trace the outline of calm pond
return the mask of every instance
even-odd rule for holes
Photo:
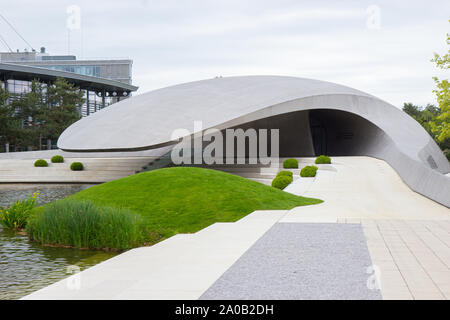
[[[117,253],[89,250],[81,250],[40,246],[29,241],[27,237],[4,229],[0,225],[0,299],[17,299],[66,277],[70,275],[71,266],[77,266],[82,270],[114,256]],[[53,184],[43,185],[24,185],[0,184],[0,207],[5,207],[19,200],[26,198],[29,194],[39,190],[38,204],[43,204],[60,199],[87,188],[92,185],[57,185]]]

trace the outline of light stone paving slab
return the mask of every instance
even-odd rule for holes
[[[435,239],[432,230],[426,228],[430,225],[434,225],[435,221],[389,220],[385,221],[381,220],[370,225],[363,223],[363,229],[366,235],[368,247],[373,263],[380,268],[382,294],[384,299],[448,299],[448,290],[450,286],[450,269],[435,252],[442,249],[443,242],[434,241],[426,243],[423,239]],[[450,252],[450,248],[447,249],[439,252]]]
[[[246,217],[245,221],[234,223],[219,223],[194,234],[179,234],[153,246],[133,249],[38,291],[28,295],[23,299],[197,299],[205,291],[249,248],[275,223],[287,212],[276,210],[274,211],[256,211]],[[81,285],[80,289],[71,290],[70,284],[76,283],[79,278]]]
[[[360,223],[363,228],[372,262],[379,267],[382,293],[384,299],[450,299],[450,213],[449,209],[414,192],[405,185],[392,168],[383,161],[364,157],[334,157],[332,165],[337,171],[323,171],[319,169],[315,181],[307,188],[295,188],[294,182],[287,191],[295,194],[323,199],[325,202],[316,206],[293,208],[279,222],[311,222],[336,221],[340,223]]]

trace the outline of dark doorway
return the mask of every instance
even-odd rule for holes
[[[328,154],[327,149],[327,131],[325,125],[320,118],[316,116],[311,112],[309,117],[310,123],[311,133],[315,155],[315,156],[324,155]]]

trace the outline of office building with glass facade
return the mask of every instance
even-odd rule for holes
[[[86,103],[80,112],[83,116],[87,116],[111,104],[119,101],[130,96],[132,92],[137,90],[137,87],[132,86],[132,60],[128,59],[101,59],[79,60],[73,55],[50,55],[46,53],[45,48],[41,48],[40,52],[33,51],[17,52],[0,52],[0,80],[4,88],[8,88],[8,91],[14,95],[26,93],[29,89],[31,82],[34,78],[42,80],[45,79],[44,83],[52,83],[52,75],[63,77],[68,81],[75,84],[82,84],[85,93]],[[19,66],[28,66],[29,68],[20,72],[14,65]],[[85,82],[81,79],[76,80],[77,75],[85,77]],[[97,83],[92,86],[88,86],[88,82]],[[42,70],[43,68],[52,71],[49,73]],[[16,69],[14,74],[10,69]],[[103,82],[104,86],[98,84]]]

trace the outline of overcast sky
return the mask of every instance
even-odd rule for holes
[[[445,34],[450,31],[450,0],[416,1],[366,1],[224,0],[220,1],[144,0],[91,0],[87,1],[45,0],[0,0],[0,11],[35,49],[45,46],[50,54],[64,54],[68,52],[67,8],[73,4],[81,8],[81,28],[71,31],[70,52],[80,58],[103,57],[107,58],[124,57],[133,59],[133,84],[140,86],[139,93],[174,84],[219,76],[254,75],[286,75],[326,80],[350,86],[377,96],[399,107],[406,101],[423,105],[434,101],[432,76],[437,75],[448,78],[430,62],[434,52],[446,52]],[[13,49],[23,50],[27,45],[0,20],[0,34]],[[6,51],[4,45],[0,43],[0,51]]]

